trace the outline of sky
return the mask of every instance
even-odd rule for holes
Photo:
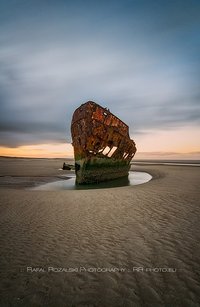
[[[200,159],[200,0],[100,0],[70,0],[0,0],[0,155],[36,157],[73,157],[70,129],[72,115],[75,109],[88,100],[92,100],[109,109],[129,126],[130,137],[135,140],[138,150],[135,158],[179,158]]]

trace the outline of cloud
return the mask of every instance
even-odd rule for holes
[[[178,126],[199,125],[199,60],[198,56],[200,47],[197,43],[199,25],[197,9],[198,3],[193,0],[193,6],[184,1],[166,2],[163,7],[150,1],[126,1],[96,2],[89,7],[84,7],[79,0],[74,4],[67,1],[52,2],[28,1],[18,6],[16,2],[12,0],[12,11],[9,4],[3,1],[0,34],[1,49],[0,54],[0,132],[2,146],[12,146],[44,142],[71,142],[70,125],[73,112],[80,104],[88,100],[93,100],[107,107],[130,126],[130,134],[144,134],[146,130],[172,129]],[[41,13],[36,14],[39,8]]]

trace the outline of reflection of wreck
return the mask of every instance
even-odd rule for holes
[[[130,139],[128,126],[118,118],[111,113],[108,109],[104,108],[92,101],[88,101],[75,110],[73,116],[71,125],[72,143],[74,150],[76,177],[76,183],[79,184],[99,182],[126,176],[128,176],[128,172],[130,168],[130,162],[136,151],[136,149],[134,141]]]

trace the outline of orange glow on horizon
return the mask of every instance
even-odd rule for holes
[[[56,144],[43,144],[29,145],[19,146],[15,148],[4,147],[0,147],[0,155],[3,156],[19,157],[36,158],[69,158],[73,157],[73,148],[71,144],[67,144],[60,143]]]
[[[174,130],[162,131],[145,131],[142,135],[130,136],[135,140],[137,148],[137,152],[134,159],[183,159],[200,159],[200,135],[199,130],[195,127],[185,127]],[[73,146],[69,143],[56,143],[52,144],[43,144],[27,145],[19,146],[14,148],[4,147],[0,147],[0,155],[3,156],[22,157],[33,158],[73,158]]]
[[[198,127],[182,127],[180,128],[176,128],[176,130],[170,130],[144,131],[144,133],[140,135],[136,135],[134,139],[139,153],[149,153],[149,152],[153,153],[171,155],[172,153],[177,154],[190,154],[194,153],[197,154],[200,160],[200,133]]]

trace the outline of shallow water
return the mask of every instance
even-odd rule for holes
[[[45,184],[32,188],[32,190],[82,190],[93,189],[110,188],[128,186],[132,186],[142,184],[147,182],[151,180],[152,176],[146,172],[142,172],[130,171],[128,177],[124,177],[109,181],[96,184],[92,184],[76,185],[75,182],[76,176],[73,174],[69,176],[68,176],[63,180],[53,182]]]

